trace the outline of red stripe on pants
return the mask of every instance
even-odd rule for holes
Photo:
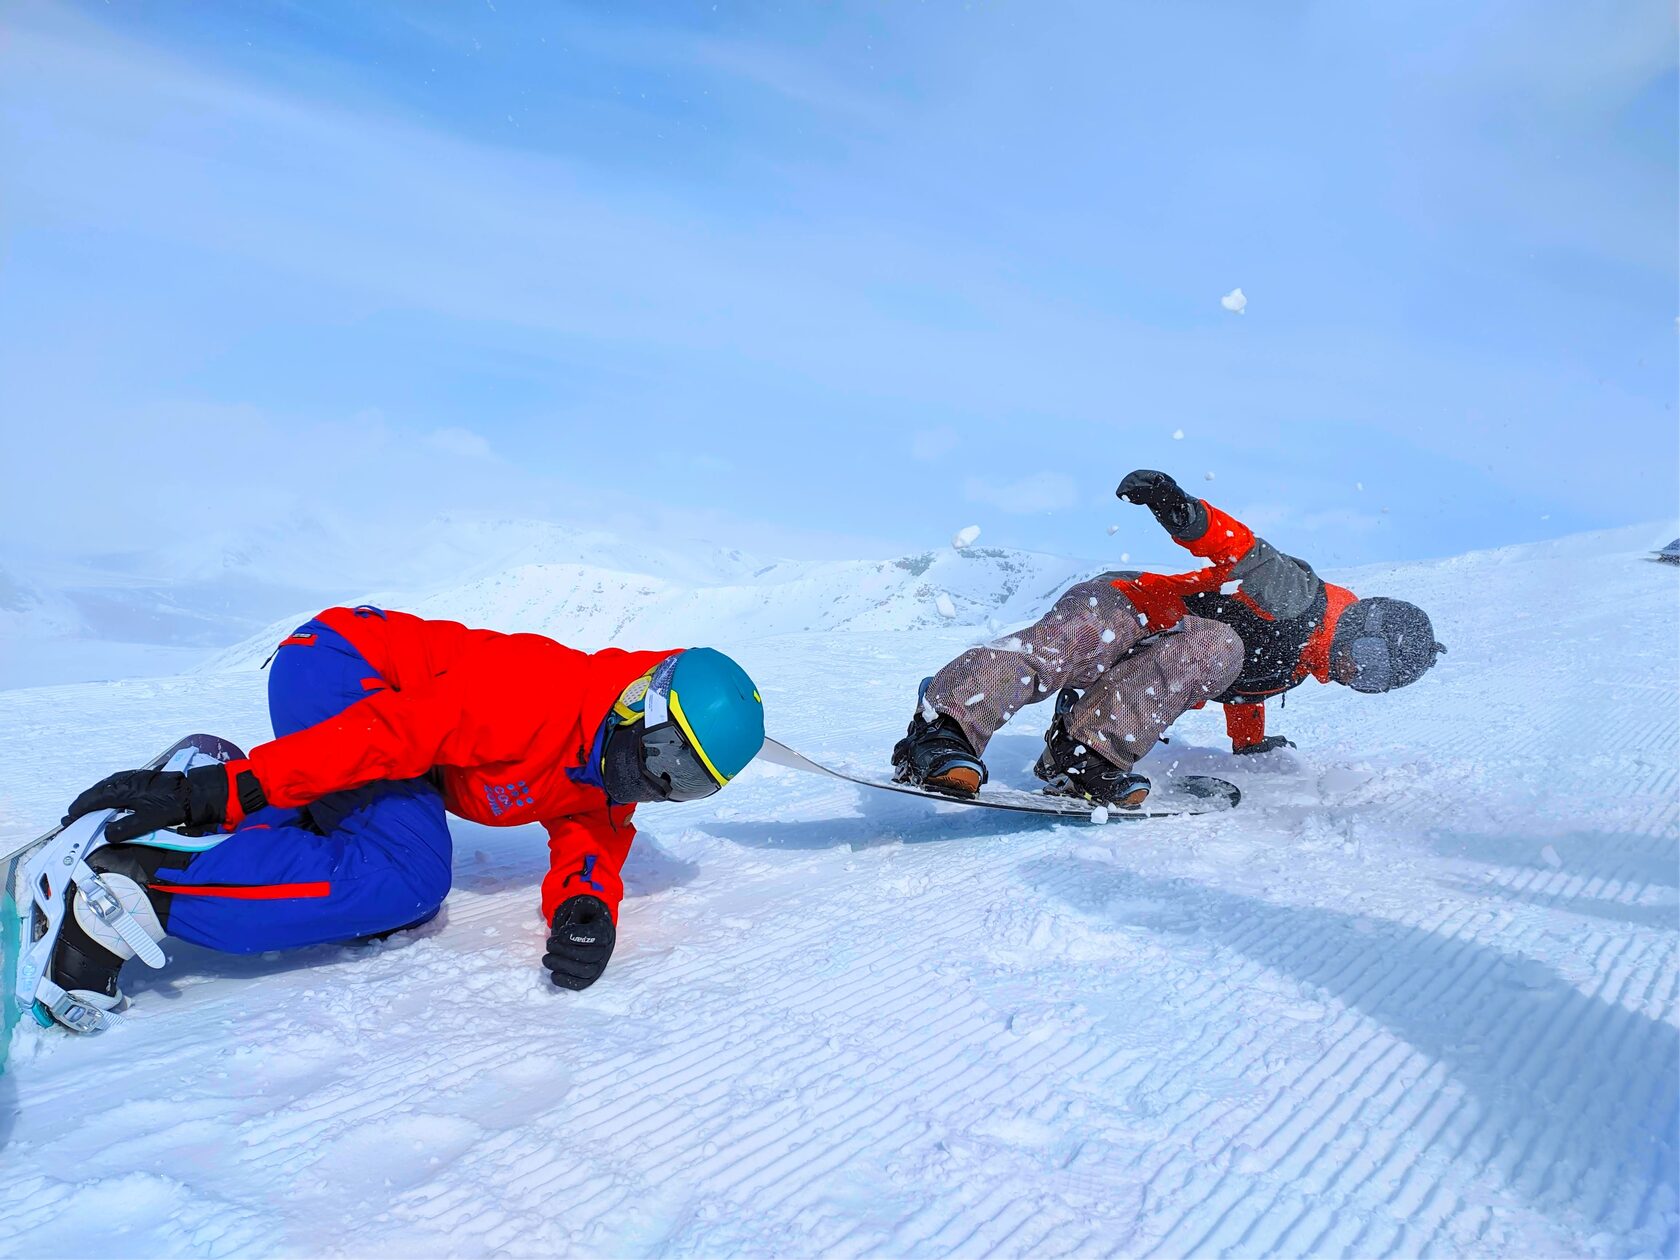
[[[329,896],[331,891],[330,881],[258,886],[201,885],[187,886],[149,883],[149,889],[174,895],[203,896],[233,899],[260,900],[295,898],[319,898]]]

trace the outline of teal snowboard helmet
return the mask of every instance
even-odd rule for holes
[[[624,691],[613,710],[614,727],[604,750],[602,773],[609,798],[620,803],[697,800],[715,793],[751,762],[765,739],[762,698],[750,676],[729,656],[710,648],[691,648],[667,658]]]

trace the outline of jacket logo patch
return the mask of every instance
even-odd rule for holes
[[[532,805],[534,797],[528,793],[526,781],[518,781],[504,785],[484,784],[482,789],[493,816],[499,817],[505,812],[519,807]]]

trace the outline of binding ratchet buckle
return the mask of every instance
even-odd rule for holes
[[[75,1033],[86,1034],[121,1023],[120,1016],[87,1003],[59,988],[57,994],[46,1006],[53,1018]]]

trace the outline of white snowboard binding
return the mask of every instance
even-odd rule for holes
[[[76,1033],[89,1033],[117,1025],[125,999],[116,984],[117,968],[132,957],[155,969],[167,961],[160,944],[165,934],[159,915],[141,881],[119,869],[125,864],[108,860],[120,846],[110,846],[104,838],[105,827],[120,811],[106,810],[86,815],[47,837],[17,859],[12,897],[23,922],[24,935],[17,968],[16,1001],[44,1027],[55,1022]],[[193,736],[170,749],[156,764],[156,768],[183,772],[197,764],[243,756],[235,746],[210,736]],[[202,850],[221,838],[191,840],[166,831],[133,842],[151,848]],[[94,856],[107,847],[113,851],[104,862]]]
[[[143,889],[132,879],[121,874],[95,872],[83,858],[72,853],[51,870],[72,870],[68,885],[53,895],[51,875],[33,866],[30,873],[36,893],[31,910],[31,943],[20,965],[19,993],[71,1031],[85,1033],[113,1026],[121,1020],[117,1012],[124,1000],[112,973],[108,992],[92,986],[65,989],[54,977],[53,962],[70,919],[81,935],[93,945],[121,960],[137,957],[150,968],[163,967],[162,927]]]

